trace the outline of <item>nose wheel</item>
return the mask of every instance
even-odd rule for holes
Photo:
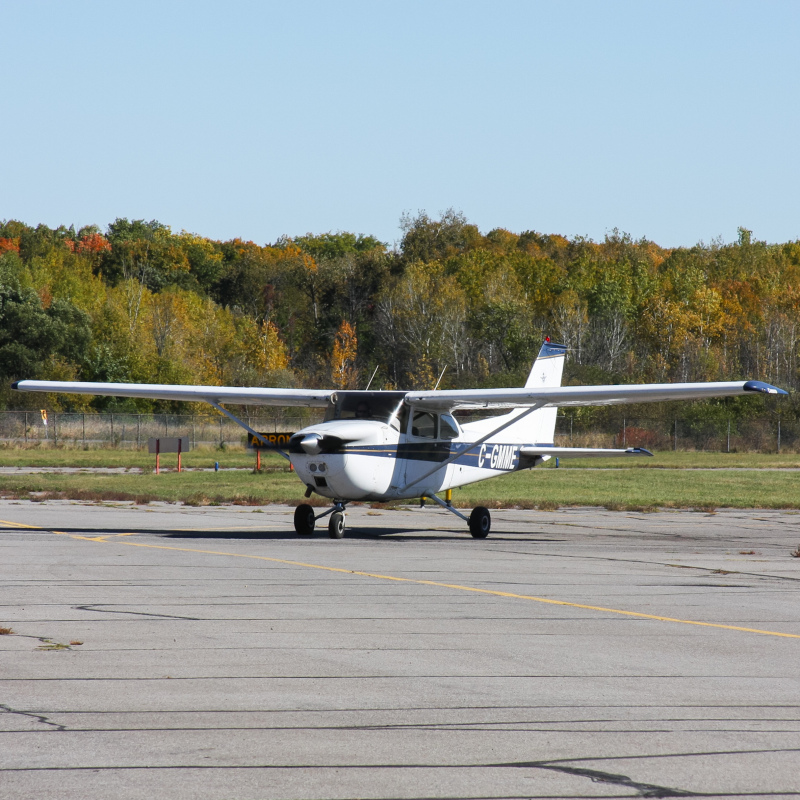
[[[328,526],[329,536],[332,539],[340,539],[344,537],[345,525],[345,516],[343,512],[335,511],[331,514]]]

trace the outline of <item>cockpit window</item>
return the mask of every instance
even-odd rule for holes
[[[403,403],[404,393],[396,392],[388,392],[345,391],[336,393],[336,402],[329,406],[325,415],[325,421],[338,420],[372,420],[389,424],[399,430],[401,424],[404,420],[404,412],[406,408]]]
[[[411,434],[414,436],[428,438],[436,438],[436,416],[428,412],[420,411],[414,411],[411,426]]]

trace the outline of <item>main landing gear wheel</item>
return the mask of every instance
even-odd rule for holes
[[[489,533],[491,525],[491,518],[490,513],[487,508],[479,506],[474,508],[470,515],[469,522],[469,527],[471,535],[475,538],[482,539],[487,537]]]
[[[315,515],[313,507],[308,504],[302,504],[295,508],[294,517],[294,525],[296,532],[300,535],[309,536],[313,534],[315,523]]]
[[[328,527],[329,535],[330,539],[340,539],[344,537],[345,525],[345,518],[343,513],[338,511],[331,514]]]

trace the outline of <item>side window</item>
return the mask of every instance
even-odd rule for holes
[[[458,437],[459,433],[458,425],[453,417],[448,414],[445,414],[440,416],[440,439],[454,439]]]
[[[428,438],[436,438],[436,419],[434,415],[430,413],[421,411],[414,411],[411,424],[411,434],[414,436]]]

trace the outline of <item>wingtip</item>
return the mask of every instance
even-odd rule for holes
[[[11,384],[11,388],[14,390],[19,390],[19,385],[20,381],[15,381]]]
[[[788,392],[765,382],[759,381],[746,381],[742,390],[747,391],[786,396]]]

